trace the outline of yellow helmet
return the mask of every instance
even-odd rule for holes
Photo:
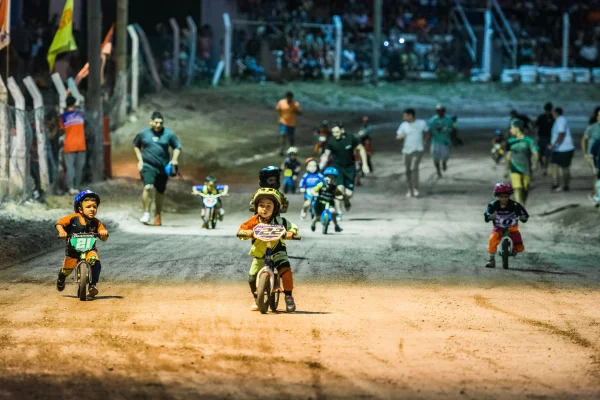
[[[275,209],[274,215],[277,215],[282,205],[282,200],[280,192],[276,189],[270,188],[259,188],[253,196],[252,201],[254,205],[254,209],[257,210],[258,206],[259,199],[267,198],[271,199],[274,203]]]

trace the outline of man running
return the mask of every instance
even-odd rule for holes
[[[406,176],[408,187],[408,191],[405,197],[419,197],[419,165],[424,153],[424,146],[423,142],[424,134],[427,130],[427,125],[425,121],[415,119],[415,109],[406,109],[403,113],[403,118],[404,122],[400,125],[397,131],[397,139],[402,141],[402,152],[404,157]]]
[[[569,190],[570,176],[570,168],[575,147],[567,119],[563,115],[563,109],[559,107],[554,109],[555,121],[552,128],[551,141],[551,166],[553,181],[553,185],[550,191],[557,192]],[[560,175],[561,171],[563,178],[563,188],[560,187]]]
[[[175,169],[178,164],[178,160],[181,150],[181,146],[180,142],[174,133],[169,129],[164,127],[164,119],[160,112],[156,111],[152,115],[150,121],[150,127],[146,128],[136,135],[133,141],[134,149],[138,162],[138,167],[144,186],[142,197],[142,202],[144,214],[139,221],[145,224],[149,224],[150,220],[150,212],[152,204],[152,198],[154,193],[155,203],[154,226],[161,226],[161,214],[164,201],[164,195],[166,188],[168,177],[166,170],[168,163]],[[173,148],[173,154],[170,161],[169,147]]]
[[[537,142],[539,149],[539,155],[540,165],[543,171],[544,176],[547,175],[547,171],[549,163],[548,150],[551,140],[552,127],[554,123],[555,119],[553,115],[553,106],[550,102],[545,104],[544,109],[544,113],[539,115],[533,126],[537,129]]]
[[[338,189],[344,194],[344,205],[347,211],[351,208],[350,200],[353,194],[355,178],[355,162],[354,151],[357,150],[363,160],[367,160],[367,154],[364,147],[354,135],[346,135],[342,124],[338,121],[333,126],[331,130],[332,134],[327,143],[326,148],[320,160],[320,169],[324,170],[330,155],[333,159],[333,166],[338,170],[337,185]],[[362,168],[365,175],[371,173],[367,163],[363,163]],[[341,213],[341,201],[337,199],[335,201],[338,212],[338,219]]]
[[[286,92],[286,98],[279,101],[276,107],[279,116],[280,128],[279,132],[281,140],[280,151],[280,156],[284,156],[286,147],[286,139],[289,143],[289,147],[294,146],[295,139],[296,116],[302,114],[300,104],[294,100],[292,92]]]
[[[454,128],[454,121],[452,116],[446,114],[446,108],[441,104],[436,105],[436,114],[427,122],[429,135],[428,140],[432,141],[430,149],[438,177],[438,179],[442,179],[442,171],[446,171],[452,143],[451,139]]]
[[[531,173],[537,166],[539,155],[539,150],[533,139],[523,133],[524,123],[519,119],[513,119],[510,124],[510,130],[512,137],[508,139],[506,159],[506,177],[510,172],[511,181],[515,196],[516,202],[525,205],[528,196],[528,192],[531,179]],[[532,167],[532,156],[534,159]]]

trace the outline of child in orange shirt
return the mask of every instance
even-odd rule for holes
[[[66,238],[72,234],[81,233],[97,233],[102,241],[106,241],[108,237],[108,232],[104,226],[99,220],[95,218],[100,202],[100,196],[91,190],[85,190],[78,194],[74,200],[74,213],[62,218],[57,221],[55,226],[58,232],[60,238]],[[79,254],[67,243],[63,265],[58,274],[58,278],[56,286],[58,291],[63,291],[65,287],[65,280],[67,276],[71,274],[79,260]],[[99,293],[96,284],[98,283],[101,269],[101,264],[97,254],[97,248],[88,255],[87,259],[92,271],[92,280],[89,287],[89,296],[93,297]]]
[[[280,193],[276,189],[268,188],[262,188],[257,190],[253,197],[254,207],[257,213],[252,217],[241,225],[237,235],[244,237],[251,238],[254,233],[253,229],[260,224],[275,224],[285,226],[287,232],[285,238],[289,240],[298,234],[298,227],[278,215],[282,204]],[[286,312],[295,312],[296,306],[292,296],[293,284],[293,275],[288,257],[284,240],[280,239],[277,243],[273,245],[271,257],[273,270],[276,270],[282,281],[285,296],[286,308]],[[257,276],[259,272],[264,266],[264,259],[267,248],[267,246],[264,242],[253,240],[250,253],[254,258],[249,273],[249,284],[253,295],[255,299],[251,309],[258,310],[256,303],[257,291]]]

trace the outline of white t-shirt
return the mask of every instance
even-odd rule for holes
[[[418,119],[411,123],[404,121],[399,127],[397,131],[397,137],[405,136],[404,140],[403,153],[408,154],[419,151],[424,151],[423,139],[424,133],[427,129],[427,123],[423,120]]]
[[[565,136],[562,142],[554,151],[559,152],[565,152],[572,151],[575,149],[572,136],[567,121],[566,117],[560,115],[555,121],[552,127],[551,136],[551,142],[555,143],[559,135],[559,133],[564,132]]]

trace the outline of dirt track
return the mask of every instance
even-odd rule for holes
[[[482,212],[490,197],[490,182],[500,178],[501,170],[494,170],[483,149],[474,156],[459,148],[443,181],[435,181],[429,158],[422,165],[423,199],[406,199],[398,155],[378,155],[376,173],[357,194],[352,211],[344,216],[344,233],[324,237],[300,223],[304,241],[289,243],[297,288],[294,292],[299,311],[295,314],[262,315],[249,311],[251,299],[245,280],[249,264],[248,243],[236,240],[233,233],[249,213],[231,209],[216,231],[201,231],[198,214],[165,216],[163,228],[141,227],[127,212],[111,212],[103,218],[119,219],[120,227],[100,249],[104,267],[99,297],[93,302],[78,302],[73,284],[60,294],[54,289],[55,275],[62,256],[61,249],[16,265],[0,266],[0,398],[71,398],[81,395],[87,399],[140,398],[442,398],[600,398],[600,319],[598,211],[584,203],[589,181],[580,177],[569,194],[548,195],[546,179],[537,178],[528,208],[532,220],[521,227],[527,249],[508,270],[483,268],[490,226],[483,223]],[[289,218],[297,221],[299,198],[294,197]],[[583,163],[577,160],[577,174],[584,175]]]

